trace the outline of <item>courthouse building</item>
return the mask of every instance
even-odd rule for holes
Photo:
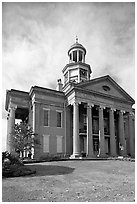
[[[20,119],[27,122],[32,126],[38,140],[40,144],[36,144],[34,148],[34,158],[40,158],[41,156],[52,155],[66,155],[71,157],[69,158],[74,158],[79,157],[83,152],[88,157],[92,158],[97,157],[117,156],[120,155],[124,156],[128,155],[135,156],[135,135],[134,110],[132,107],[135,102],[133,98],[124,90],[108,75],[92,79],[91,76],[92,71],[90,65],[85,63],[86,49],[79,43],[77,37],[75,42],[68,51],[69,62],[63,69],[64,82],[62,83],[61,78],[57,82],[57,89],[55,90],[43,87],[36,86],[32,86],[29,92],[23,92],[25,91],[11,89],[6,91],[6,103],[5,107],[8,114],[7,121],[8,125],[7,132],[7,151],[13,151],[12,138],[13,127],[15,123],[15,119]]]

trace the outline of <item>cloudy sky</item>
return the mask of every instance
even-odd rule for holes
[[[48,3],[44,2],[40,3],[8,3],[4,2],[2,6],[2,41],[3,45],[2,56],[2,63],[3,67],[2,72],[2,102],[3,108],[2,112],[3,130],[3,149],[5,149],[6,127],[6,118],[7,114],[4,109],[5,105],[6,89],[15,89],[27,91],[34,85],[51,88],[55,88],[57,79],[62,77],[62,69],[68,62],[67,52],[70,47],[75,41],[75,36],[77,35],[81,44],[86,48],[87,52],[86,59],[86,63],[91,65],[93,72],[91,78],[99,77],[108,74],[128,93],[135,99],[135,66],[134,62],[135,28],[135,10],[134,3],[71,3],[58,3]]]

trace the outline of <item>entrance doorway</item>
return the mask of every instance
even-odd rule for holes
[[[81,135],[80,138],[80,152],[83,153],[87,153],[87,137],[85,135]]]
[[[109,155],[110,153],[110,138],[109,137],[105,137],[105,151],[106,155]]]
[[[99,153],[99,136],[93,136],[93,148],[94,154],[96,157]]]

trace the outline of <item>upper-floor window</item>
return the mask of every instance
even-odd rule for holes
[[[62,112],[61,111],[57,111],[57,127],[62,127]]]
[[[77,62],[77,51],[73,51],[73,61],[76,62]]]
[[[44,109],[44,126],[49,126],[49,115],[50,111],[49,113],[50,110],[48,110]]]
[[[79,61],[82,62],[82,51],[79,51]]]

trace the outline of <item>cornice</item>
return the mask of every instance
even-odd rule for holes
[[[114,97],[110,95],[108,95],[104,93],[99,92],[91,90],[84,89],[79,87],[75,87],[73,88],[77,91],[81,91],[79,92],[90,94],[97,95],[101,97],[111,99],[117,101],[123,102],[127,104],[132,104],[132,105],[134,104],[130,102],[132,101],[129,101],[122,99],[118,97]]]
[[[53,96],[60,97],[64,98],[65,97],[64,92],[57,91],[52,89],[45,88],[36,86],[33,87],[32,86],[29,94],[30,94],[31,97],[33,93],[39,93],[48,95]]]
[[[84,63],[80,62],[75,62],[77,63],[73,63],[65,64],[67,65],[63,68],[62,72],[64,73],[67,68],[69,67],[73,67],[75,64],[75,66],[78,65],[86,66],[89,70],[90,68],[90,73],[91,71],[91,69],[89,64]]]
[[[123,88],[112,79],[109,75],[106,75],[104,76],[93,79],[89,81],[81,82],[76,85],[77,87],[81,87],[84,88],[84,87],[93,83],[93,84],[97,83],[102,80],[108,80],[109,81],[116,86],[116,87],[120,94],[121,91],[122,93],[125,97],[127,97],[131,104],[131,101],[133,105],[135,102],[135,101]],[[126,101],[125,99],[124,101]]]
[[[13,89],[9,90],[6,90],[6,95],[5,110],[9,111],[8,110],[8,108],[9,102],[11,97],[23,98],[29,101],[30,100],[29,93],[29,92],[22,91]]]

